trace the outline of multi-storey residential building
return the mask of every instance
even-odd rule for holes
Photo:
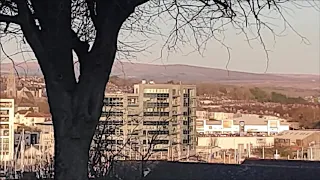
[[[166,159],[177,159],[182,157],[190,150],[195,149],[196,143],[196,131],[195,126],[196,112],[196,89],[195,85],[170,84],[156,84],[152,82],[148,83],[144,81],[140,84],[134,85],[134,93],[130,94],[106,94],[101,120],[101,129],[107,129],[104,133],[109,134],[107,140],[107,145],[114,144],[130,144],[130,148],[124,152],[130,157],[137,155],[133,151],[139,151],[139,154],[147,152],[151,144],[153,144],[152,152],[159,152],[153,154],[152,157]],[[117,145],[113,148],[119,148]]]
[[[13,159],[14,155],[14,99],[0,99],[0,162],[9,161]]]

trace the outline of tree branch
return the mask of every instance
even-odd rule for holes
[[[80,56],[85,53],[88,53],[89,48],[89,44],[86,42],[80,40],[76,33],[72,30],[71,29],[72,40],[72,44],[73,48],[77,54],[79,56]]]
[[[47,59],[45,58],[40,58],[40,56],[44,56],[44,53],[45,49],[42,42],[40,32],[36,25],[29,8],[25,1],[21,0],[17,0],[16,3],[17,3],[18,11],[19,12],[17,16],[20,20],[21,18],[21,24],[20,22],[21,29],[24,34],[27,41],[33,50],[38,60],[40,65],[44,65],[44,64],[43,59]],[[43,67],[40,68],[44,68],[44,66]]]
[[[19,25],[21,24],[21,20],[18,15],[12,16],[0,14],[0,22],[10,23],[14,23]]]
[[[95,11],[95,6],[94,8],[95,1],[93,0],[86,0],[86,1],[88,8],[89,12],[89,16],[90,16],[93,23],[96,28],[98,26],[97,21],[97,17]]]

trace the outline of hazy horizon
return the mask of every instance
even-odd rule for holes
[[[320,12],[313,8],[307,8],[299,9],[288,5],[294,12],[289,11],[291,15],[286,16],[289,23],[293,26],[295,30],[310,41],[310,45],[303,44],[300,37],[288,27],[283,37],[276,37],[275,42],[269,31],[264,31],[262,35],[269,50],[268,54],[269,56],[268,69],[266,55],[261,45],[256,42],[252,42],[253,49],[250,47],[242,35],[236,35],[237,32],[232,28],[228,28],[225,33],[224,43],[231,47],[231,58],[227,68],[228,58],[228,53],[219,43],[214,40],[210,40],[207,45],[206,51],[202,57],[199,53],[195,53],[187,54],[193,50],[189,47],[184,47],[183,52],[173,53],[169,57],[159,58],[161,45],[160,41],[143,54],[137,54],[135,59],[128,60],[133,63],[142,63],[162,65],[179,64],[227,70],[254,73],[264,73],[267,69],[266,73],[271,74],[301,74],[320,75],[320,37],[319,33],[320,27]],[[16,43],[12,42],[4,45],[7,54],[14,54],[18,48]],[[275,20],[273,19],[269,21],[277,25],[277,33],[283,29],[281,20]],[[12,58],[16,61],[21,62],[22,56],[15,56]],[[4,54],[1,53],[1,59],[3,60]],[[10,62],[8,59],[0,62]],[[29,56],[23,59],[28,59],[33,58]]]

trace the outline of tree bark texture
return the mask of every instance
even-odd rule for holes
[[[90,51],[88,42],[81,42],[71,27],[71,1],[59,0],[50,1],[38,0],[31,0],[34,11],[31,11],[25,1],[21,0],[17,0],[18,8],[21,20],[21,28],[25,36],[26,40],[32,49],[39,63],[45,79],[49,105],[54,127],[55,148],[54,165],[54,179],[59,180],[84,180],[88,179],[88,159],[91,142],[93,136],[100,117],[102,108],[105,88],[108,81],[112,66],[116,55],[118,34],[123,23],[130,15],[134,10],[135,4],[129,5],[124,3],[132,1],[96,1],[96,7],[95,11],[98,15],[91,15],[96,29],[96,34],[94,42]],[[75,78],[73,56],[73,50],[77,55],[80,66],[80,76],[78,82]],[[41,28],[40,30],[35,23],[34,17],[36,16]]]

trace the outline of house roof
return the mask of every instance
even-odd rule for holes
[[[29,91],[25,91],[24,93],[25,93],[29,100],[34,100],[34,98],[33,94]]]
[[[34,87],[30,86],[29,87],[23,86],[18,86],[17,89],[18,91],[22,91],[20,90],[25,89],[25,91],[35,91],[39,89],[38,87]]]
[[[28,110],[20,110],[16,112],[19,114],[25,114],[30,111]]]
[[[206,120],[206,125],[221,125],[222,121],[218,120]]]
[[[307,130],[287,130],[282,132],[276,136],[275,137],[275,138],[284,139],[293,139],[291,140],[303,139],[315,133],[319,133],[320,135],[320,130],[311,131]]]
[[[31,100],[23,97],[18,101],[17,105],[18,103],[18,107],[35,107],[36,106],[34,100]]]
[[[40,123],[34,123],[37,125],[45,125],[50,126],[51,125],[52,127],[53,123],[52,120],[47,120],[49,121],[45,121]]]
[[[52,115],[43,113],[35,112],[30,112],[26,115],[24,116],[27,117],[37,117],[50,118],[51,116]]]

